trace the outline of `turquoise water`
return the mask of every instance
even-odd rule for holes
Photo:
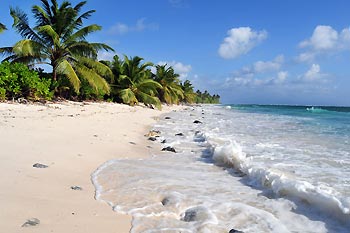
[[[169,153],[154,151],[152,158],[142,159],[120,159],[107,162],[94,173],[93,180],[96,187],[96,197],[109,203],[115,211],[132,215],[133,219],[131,232],[187,232],[220,233],[235,229],[245,232],[312,232],[316,233],[331,232],[350,232],[350,108],[333,107],[244,105],[203,105],[205,106],[189,107],[182,111],[169,113],[154,126],[154,130],[160,131],[161,135],[154,143],[163,147],[172,146],[178,153]],[[197,119],[202,123],[193,124]]]
[[[244,112],[279,115],[291,116],[293,117],[300,118],[304,117],[308,119],[312,119],[312,121],[307,120],[303,123],[314,125],[316,129],[316,132],[323,133],[327,133],[337,135],[341,135],[350,136],[350,107],[323,106],[300,106],[278,105],[225,105],[231,107],[236,110]]]

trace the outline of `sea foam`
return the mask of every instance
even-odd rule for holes
[[[335,215],[343,221],[350,221],[350,203],[343,198],[339,197],[336,191],[329,187],[315,186],[305,181],[300,181],[294,176],[277,169],[272,169],[260,167],[255,167],[251,165],[250,160],[242,150],[241,146],[235,141],[229,141],[223,142],[222,137],[218,140],[212,140],[208,137],[209,142],[214,141],[211,146],[213,147],[213,160],[218,164],[224,166],[232,167],[249,176],[251,183],[271,189],[275,193],[283,197],[287,196],[292,198],[296,197],[313,205],[317,208],[327,212],[330,214]],[[216,142],[221,141],[221,145]]]
[[[159,142],[166,139],[166,143],[160,145],[174,147],[178,153],[155,152],[152,157],[144,159],[121,159],[109,161],[96,170],[92,177],[96,190],[96,199],[106,201],[117,212],[129,214],[133,217],[131,232],[211,232],[228,232],[231,228],[246,232],[313,232],[321,233],[329,232],[346,233],[349,228],[349,199],[345,198],[344,189],[335,182],[338,174],[347,174],[348,170],[344,165],[349,162],[338,140],[323,140],[313,133],[313,127],[303,132],[301,121],[313,123],[313,120],[301,118],[300,122],[288,116],[277,117],[252,113],[243,113],[236,110],[205,106],[171,113],[171,121],[164,120],[155,125],[153,129],[161,131]],[[340,176],[342,183],[347,184],[347,176]],[[330,153],[334,156],[333,162],[327,159]],[[203,124],[192,124],[200,118]],[[183,136],[174,136],[181,132]]]

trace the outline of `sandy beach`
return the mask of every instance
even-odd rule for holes
[[[46,233],[51,232],[69,232],[84,233],[91,232],[118,233],[129,232],[131,216],[120,215],[112,211],[108,204],[94,200],[94,187],[91,182],[91,174],[99,166],[109,159],[126,157],[130,158],[148,156],[153,145],[143,135],[147,133],[151,124],[155,122],[160,115],[177,107],[166,107],[161,111],[140,107],[132,107],[124,105],[109,103],[87,103],[64,102],[55,104],[37,105],[29,105],[0,103],[0,187],[0,226],[1,232],[13,233],[22,232]],[[29,220],[34,218],[40,220],[40,224],[33,226],[21,226]],[[45,168],[32,167],[36,163],[49,166]]]

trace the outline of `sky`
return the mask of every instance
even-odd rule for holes
[[[97,10],[84,25],[97,24],[102,26],[102,30],[90,36],[89,41],[108,43],[116,52],[100,52],[99,59],[109,60],[115,55],[139,56],[156,64],[165,64],[172,65],[182,80],[189,79],[198,90],[208,90],[211,94],[220,94],[222,103],[251,104],[333,105],[350,107],[350,1],[344,0],[219,0],[150,0],[146,1],[88,0],[83,10]],[[40,0],[1,0],[0,21],[10,29],[0,35],[0,47],[11,46],[20,38],[11,27],[13,22],[9,12],[9,6],[19,7],[30,15],[32,4],[40,5]],[[73,6],[80,1],[71,0]],[[31,26],[36,22],[31,19]]]

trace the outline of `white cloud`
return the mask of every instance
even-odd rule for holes
[[[220,56],[226,59],[235,58],[247,53],[253,48],[260,42],[267,38],[267,33],[265,30],[261,31],[255,31],[248,27],[241,27],[235,28],[230,29],[227,33],[228,35],[221,44],[219,48],[218,52]]]
[[[313,52],[305,52],[300,54],[299,54],[297,58],[297,61],[302,62],[310,62],[314,60],[316,54]]]
[[[336,31],[331,27],[330,26],[318,25],[314,30],[314,31],[310,39],[302,41],[300,44],[300,47],[310,47],[314,49],[315,50],[326,50],[333,49],[337,46],[338,40],[338,32]]]
[[[156,64],[161,65],[163,65],[167,64],[169,66],[173,67],[173,68],[175,72],[176,73],[180,75],[179,79],[184,80],[188,77],[188,74],[192,69],[191,65],[186,65],[180,62],[174,61],[167,62],[165,61],[161,61]],[[152,70],[152,72],[155,72],[155,70]]]
[[[298,78],[302,81],[309,82],[326,82],[329,75],[325,73],[321,73],[321,69],[319,64],[312,64],[310,68],[301,76]]]
[[[285,82],[288,76],[288,72],[286,71],[281,71],[277,73],[277,78],[274,79],[274,82],[277,84],[281,84]]]
[[[98,60],[102,60],[111,61],[116,54],[115,52],[99,51],[98,54],[97,60],[98,58]]]
[[[241,86],[252,88],[260,87],[265,86],[272,86],[281,85],[285,83],[287,79],[288,75],[288,71],[280,71],[272,77],[266,78],[258,78],[252,73],[243,74],[236,76],[231,77],[226,79],[224,86],[227,88]]]
[[[288,76],[288,71],[281,71],[281,68],[284,62],[284,55],[277,55],[273,60],[269,61],[256,61],[253,65],[244,67],[239,70],[235,71],[232,76],[226,79],[225,86],[245,86],[254,87],[272,85],[278,85],[283,84],[286,80]]]
[[[311,81],[317,79],[319,75],[320,71],[320,66],[317,64],[312,64],[312,65],[308,71],[306,72],[304,76],[305,80],[307,80]]]
[[[140,32],[146,30],[151,30],[153,31],[158,30],[159,27],[158,24],[152,23],[146,23],[146,18],[140,18],[142,19],[138,19],[135,25],[129,25],[122,23],[119,22],[117,23],[108,30],[108,33],[114,35],[122,35],[131,32]]]
[[[266,72],[279,70],[284,61],[284,57],[283,55],[279,55],[272,61],[261,61],[255,62],[253,66],[255,71],[259,73],[263,73]]]
[[[324,25],[318,25],[314,30],[312,35],[310,38],[303,41],[299,43],[299,47],[307,50],[298,55],[297,60],[301,62],[313,62],[318,55],[338,52],[350,49],[350,29],[348,28],[343,29],[341,32],[338,32],[330,26]]]

